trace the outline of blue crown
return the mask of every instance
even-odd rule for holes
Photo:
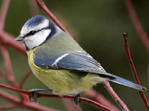
[[[28,20],[27,21],[24,25],[29,26],[27,27],[32,27],[37,25],[43,22],[46,18],[44,16],[38,15],[36,16],[35,16],[31,18]]]

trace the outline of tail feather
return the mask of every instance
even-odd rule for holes
[[[112,82],[120,84],[128,87],[133,88],[140,91],[144,91],[148,90],[144,87],[140,85],[134,83],[130,81],[123,78],[116,76],[112,76],[114,77],[109,80],[112,81]]]

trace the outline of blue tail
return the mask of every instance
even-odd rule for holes
[[[114,75],[112,79],[109,80],[115,83],[122,84],[120,85],[129,86],[127,87],[133,88],[140,91],[144,91],[148,90],[144,87],[140,85],[134,83],[130,81],[120,77]]]

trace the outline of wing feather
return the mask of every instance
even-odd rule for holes
[[[51,58],[46,56],[47,55],[40,57],[37,53],[37,56],[35,52],[34,59],[34,63],[38,66],[44,68],[62,69],[67,69],[80,71],[94,73],[102,73],[100,74],[104,73],[105,75],[105,71],[100,64],[101,63],[99,63],[88,54],[84,52],[75,52],[73,53],[68,53],[60,54],[56,56]],[[67,56],[64,56],[65,55]]]

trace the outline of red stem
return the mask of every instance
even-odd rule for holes
[[[139,79],[138,74],[137,72],[133,61],[131,55],[128,43],[128,34],[124,32],[123,35],[125,47],[126,52],[129,63],[134,76],[136,81],[140,86],[141,84],[141,83]],[[146,97],[144,93],[145,92],[139,91],[139,93],[144,102],[144,103],[146,106],[149,111],[149,102],[148,102]]]
[[[82,97],[80,97],[80,101],[81,101],[91,104],[104,111],[111,111],[114,109],[110,109],[105,106],[94,101],[90,99]],[[28,96],[34,94],[31,92],[27,91],[17,88],[9,86],[5,84],[0,83],[0,87],[2,87],[16,92],[21,93],[28,95]],[[64,96],[60,96],[52,94],[46,94],[38,93],[38,97],[48,97],[52,98],[50,97],[58,98],[62,98],[60,97],[65,98],[74,99],[74,96],[67,96],[69,95]],[[0,95],[1,97],[1,92]]]
[[[12,103],[17,105],[17,106],[21,107],[35,111],[57,111],[57,110],[50,108],[48,108],[44,106],[37,104],[33,102],[25,101],[21,102],[23,101],[19,101],[21,100],[5,92],[1,91],[0,92],[0,97]]]
[[[0,30],[2,30],[4,26],[6,14],[7,14],[8,9],[10,1],[11,0],[3,0],[3,2],[1,6],[3,7],[1,7],[0,16]]]
[[[123,111],[129,111],[129,110],[126,105],[120,98],[112,88],[112,86],[111,88],[109,82],[106,81],[103,83],[108,92],[110,93],[113,98],[120,107],[122,110]]]
[[[5,106],[0,106],[0,110],[2,111],[3,110],[13,109],[19,107],[16,105],[3,105]]]
[[[137,16],[132,3],[131,0],[125,0],[126,6],[130,17],[133,23],[133,24],[137,31],[139,35],[139,36],[143,43],[145,47],[148,54],[149,56],[149,39],[147,35],[144,31],[140,22],[139,18]]]
[[[32,72],[30,69],[29,72],[28,70],[26,74],[24,74],[24,76],[22,78],[21,82],[20,80],[19,88],[22,88],[25,82],[31,74]]]
[[[11,49],[12,48],[17,51],[24,55],[26,55],[26,53],[25,49],[22,44],[18,42],[15,40],[14,41],[14,37],[11,35],[5,32],[1,31],[0,32],[0,43],[3,44],[8,47],[8,45]]]
[[[119,109],[117,108],[108,101],[101,95],[97,93],[97,92],[92,89],[84,92],[83,91],[83,95],[86,97],[98,102],[99,103],[100,103],[110,108],[111,109],[113,109],[115,111],[119,111]]]
[[[5,73],[0,69],[0,76],[4,79],[10,82],[11,83],[9,79],[8,78],[7,74]]]
[[[66,98],[62,98],[63,102],[64,103],[67,110],[68,111],[82,111],[82,109],[78,106],[80,105],[77,105],[71,102],[71,100]]]
[[[30,7],[30,11],[32,14],[34,16],[38,14],[39,14],[40,10],[39,12],[39,8],[35,0],[30,0],[30,4],[29,2]]]
[[[85,102],[92,105],[96,106],[98,108],[103,111],[113,111],[113,109],[111,109],[101,104],[97,103],[97,102],[90,99],[83,97],[78,98],[81,100],[79,101]],[[51,95],[49,94],[39,94],[39,97],[48,97],[52,98],[50,97],[59,98],[60,96],[52,94]],[[72,96],[66,95],[61,97],[65,98],[74,99],[75,97],[76,96]]]
[[[13,82],[10,82],[14,85],[12,86],[18,87],[18,86],[14,78],[14,75],[13,70],[11,64],[10,58],[8,52],[5,47],[1,45],[0,48],[0,50],[4,59],[5,65],[6,70],[7,69],[8,74],[7,77],[9,74],[9,80]]]
[[[16,82],[15,84],[14,82],[10,77],[9,79],[9,75],[4,72],[0,69],[0,75],[3,79],[7,81],[14,86],[17,86]]]
[[[14,77],[14,74],[12,68],[10,59],[7,49],[5,47],[1,45],[0,48],[2,54],[4,59],[5,65],[6,70],[7,68],[8,75],[7,73],[7,78],[14,87],[18,87],[18,85]],[[28,100],[28,98],[25,98],[27,97],[22,94],[20,94],[20,96],[22,99],[23,101],[24,99]]]

